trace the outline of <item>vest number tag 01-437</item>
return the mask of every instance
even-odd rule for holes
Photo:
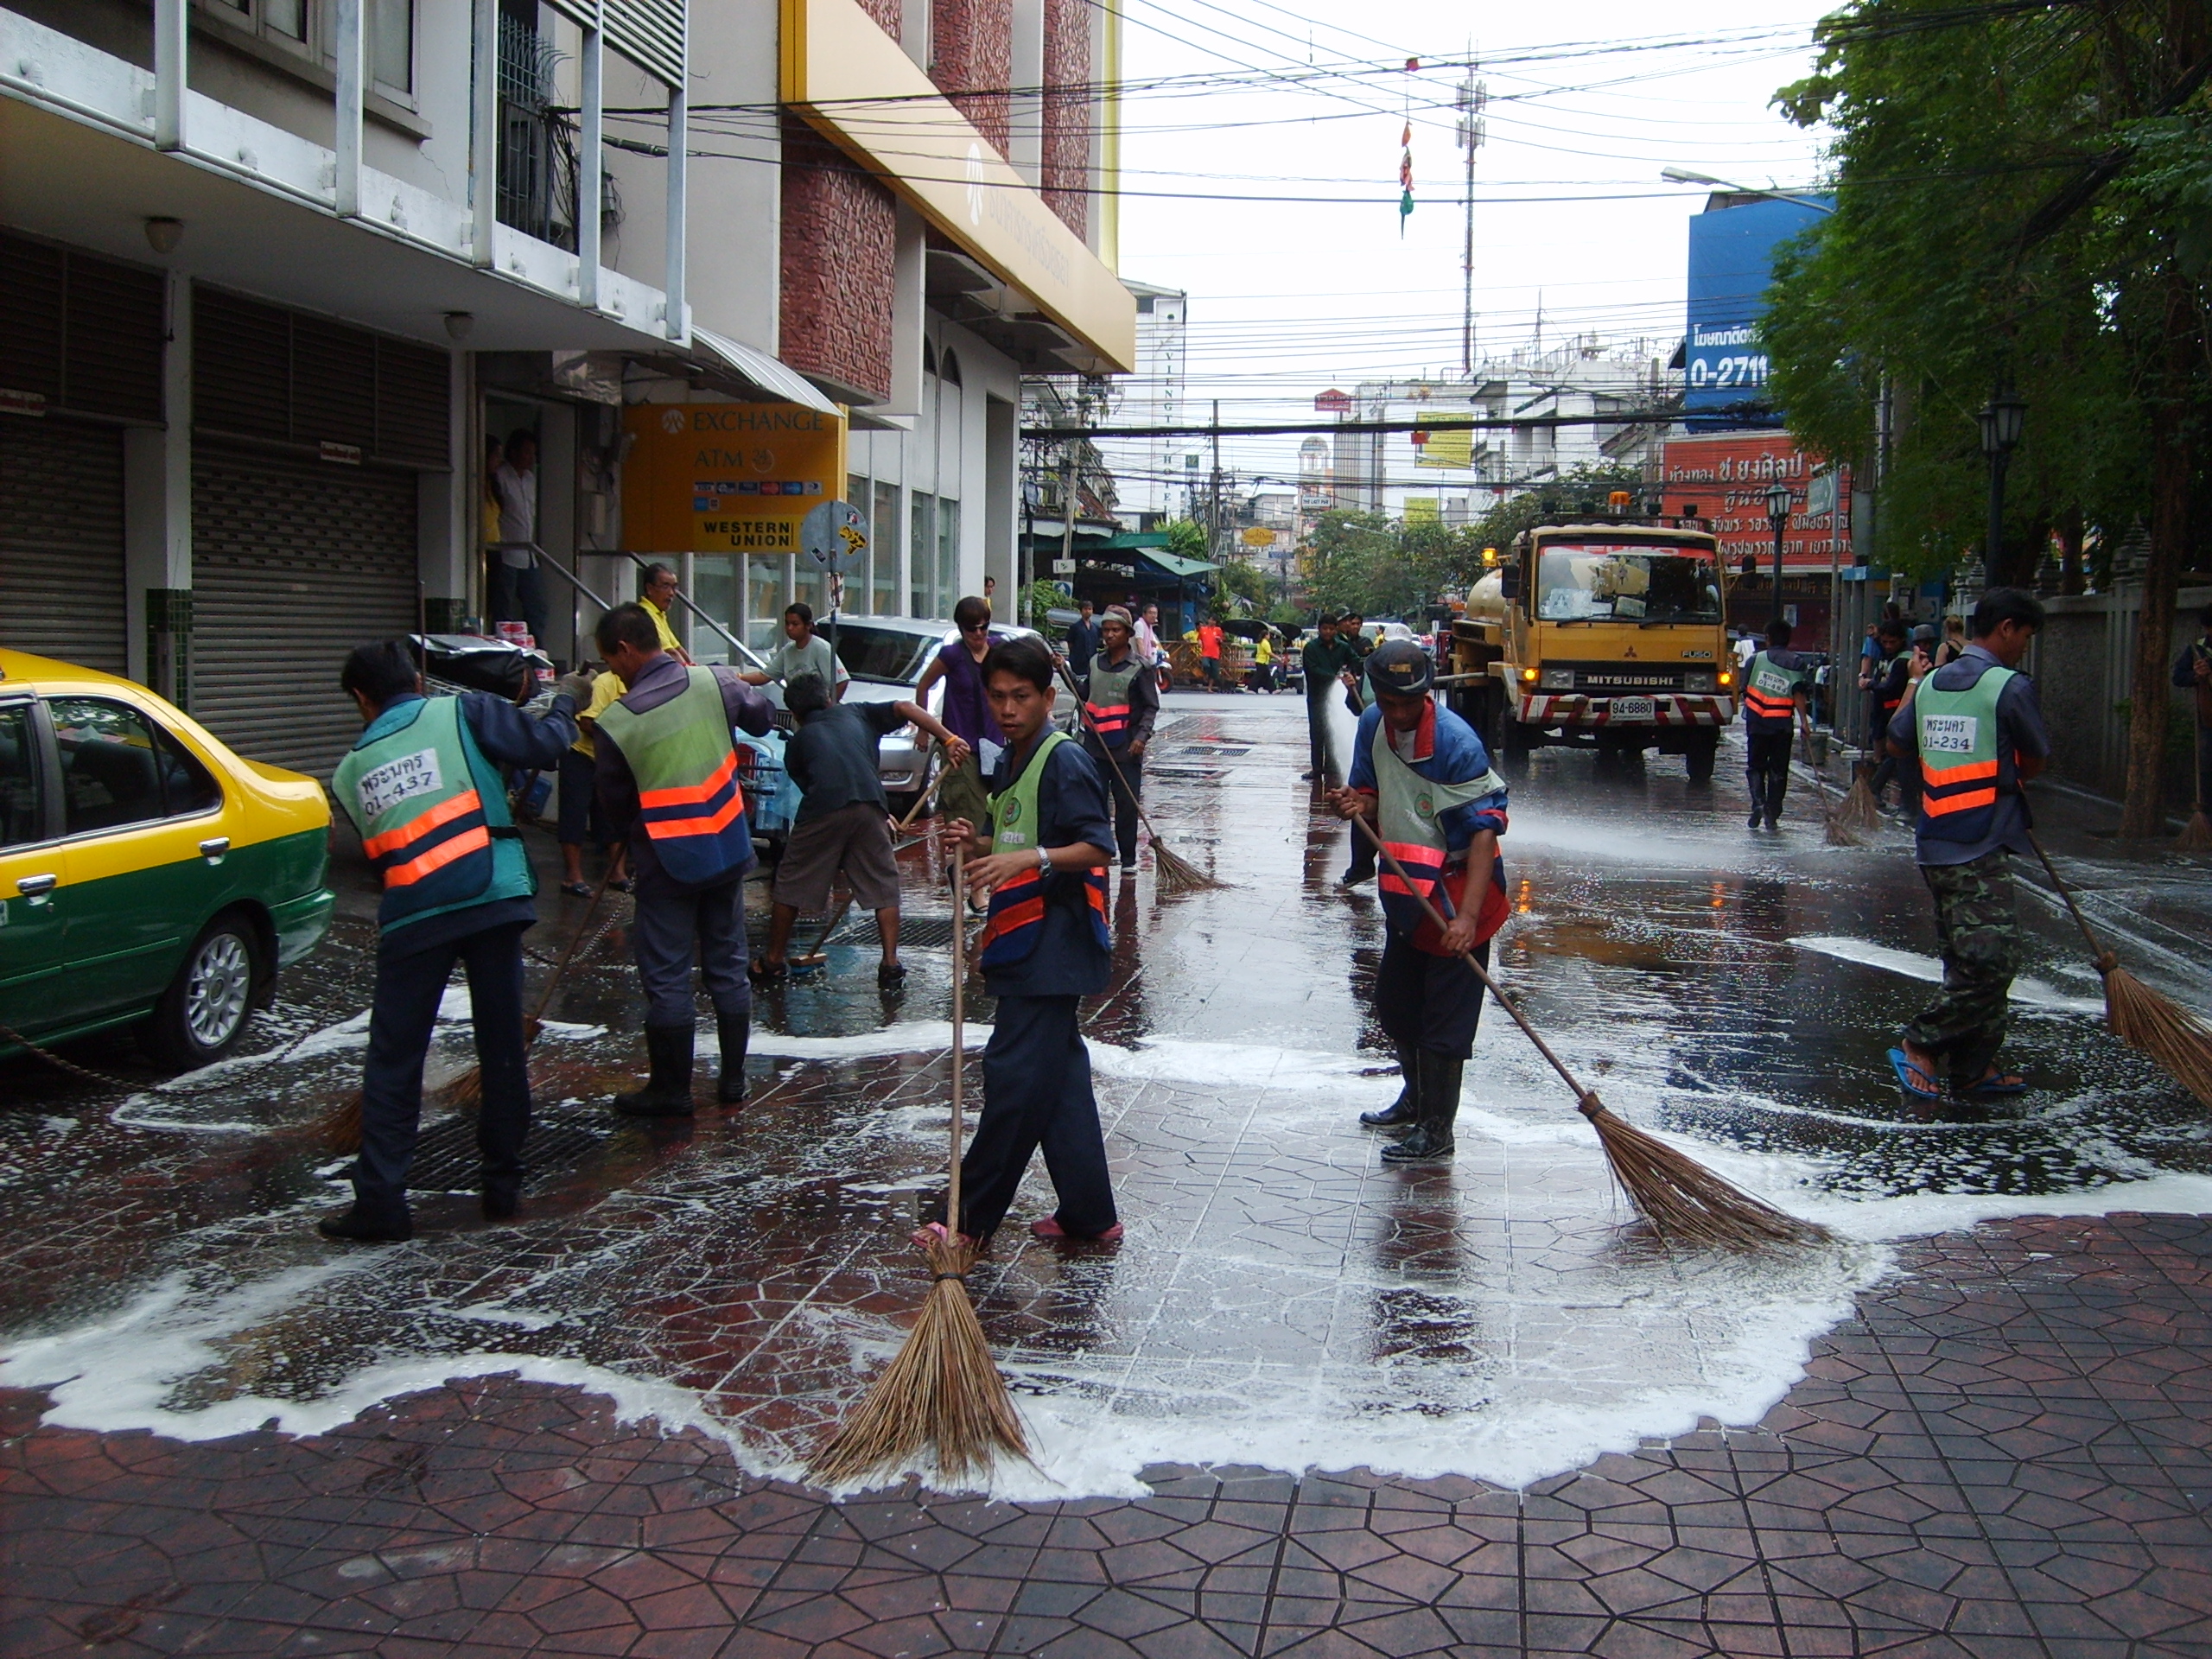
[[[1970,753],[1975,751],[1978,734],[1978,717],[1971,715],[1929,715],[1922,718],[1921,742],[1923,750],[1947,753]]]
[[[436,792],[443,786],[437,753],[434,748],[427,748],[400,757],[363,773],[357,783],[358,791],[364,816],[373,819],[392,807],[411,798]]]

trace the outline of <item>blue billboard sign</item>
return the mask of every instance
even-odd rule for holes
[[[1768,397],[1769,360],[1758,336],[1758,321],[1772,276],[1772,249],[1821,218],[1834,199],[1821,196],[1796,200],[1734,198],[1734,206],[1710,207],[1689,220],[1688,331],[1684,349],[1686,424],[1693,431],[1778,427],[1783,422]]]

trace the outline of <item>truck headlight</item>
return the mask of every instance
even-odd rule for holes
[[[1715,690],[1715,675],[1711,672],[1691,672],[1685,675],[1684,690],[1690,692],[1711,692]]]
[[[1541,689],[1554,690],[1572,690],[1574,687],[1574,673],[1571,668],[1550,668],[1542,671],[1541,682]]]

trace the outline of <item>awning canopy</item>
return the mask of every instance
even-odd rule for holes
[[[824,414],[840,416],[845,412],[803,376],[772,355],[695,325],[691,336],[696,354],[709,359],[709,365],[753,387],[772,401],[798,404]]]
[[[1168,575],[1180,578],[1195,577],[1220,569],[1217,564],[1204,561],[1189,559],[1154,548],[1136,549],[1138,556],[1159,568]]]

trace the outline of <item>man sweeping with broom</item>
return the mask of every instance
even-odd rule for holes
[[[364,1243],[407,1241],[413,1230],[404,1189],[420,1124],[423,1064],[445,988],[456,963],[467,972],[483,1092],[478,1128],[485,1217],[511,1219],[518,1205],[531,1107],[522,1000],[522,934],[535,923],[535,874],[509,814],[502,766],[533,772],[556,766],[577,734],[574,710],[591,695],[581,676],[567,675],[542,720],[487,692],[428,698],[410,641],[395,638],[356,647],[341,670],[340,687],[359,707],[365,729],[332,778],[332,793],[357,829],[382,883],[377,976],[362,1084],[359,1151],[351,1175],[356,1198],[349,1210],[317,1223],[325,1236]]]
[[[2028,1084],[1996,1063],[2007,1029],[2009,986],[2020,964],[2020,944],[2011,858],[2035,855],[2023,785],[2043,771],[2051,748],[2032,680],[2017,670],[2045,618],[2037,598],[2020,589],[1999,587],[1982,595],[1970,620],[1970,642],[1957,659],[1911,681],[1887,732],[1890,750],[1904,765],[1917,765],[1921,784],[1916,856],[1935,902],[1944,977],[1942,995],[1907,1027],[1889,1059],[1909,1100],[1939,1102],[1945,1090],[1968,1101],[2022,1094]]]
[[[1344,819],[1364,818],[1395,866],[1384,873],[1380,886],[1388,938],[1376,982],[1377,1018],[1397,1052],[1404,1084],[1399,1100],[1382,1111],[1362,1115],[1362,1124],[1403,1132],[1381,1153],[1386,1164],[1431,1161],[1451,1156],[1464,1065],[1471,1057],[1484,986],[1460,957],[1471,951],[1487,967],[1490,941],[1510,910],[1497,839],[1507,827],[1507,790],[1472,727],[1430,697],[1433,671],[1427,652],[1410,641],[1382,643],[1366,658],[1366,675],[1376,701],[1359,719],[1348,786],[1331,792],[1330,804]],[[1448,918],[1440,928],[1422,912],[1423,897]]]

